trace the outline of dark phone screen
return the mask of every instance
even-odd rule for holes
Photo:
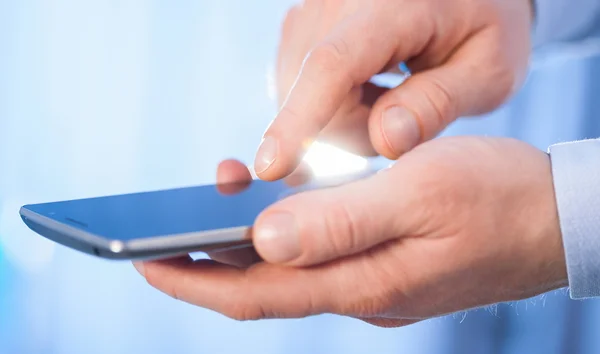
[[[44,216],[97,235],[125,241],[135,239],[238,227],[251,226],[259,214],[268,206],[290,194],[294,189],[282,182],[251,181],[253,182],[201,186],[76,200],[29,205],[25,208]]]

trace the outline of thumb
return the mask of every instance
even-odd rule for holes
[[[420,143],[432,139],[460,116],[468,116],[486,113],[496,108],[510,96],[520,83],[517,65],[509,62],[514,59],[500,55],[489,47],[491,42],[484,34],[476,36],[466,43],[442,66],[416,73],[396,88],[387,92],[376,101],[369,118],[369,133],[372,144],[379,154],[392,159],[397,158]],[[527,65],[522,65],[524,72]]]
[[[256,250],[265,261],[273,263],[283,263],[296,266],[306,266],[318,264],[364,251],[384,242],[395,238],[402,234],[401,220],[396,215],[403,215],[407,199],[402,188],[393,189],[399,185],[390,178],[390,173],[382,172],[365,179],[340,186],[296,194],[281,201],[269,208],[257,219],[253,231],[253,240]]]

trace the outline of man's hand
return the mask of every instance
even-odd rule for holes
[[[380,326],[399,326],[432,317],[489,304],[525,298],[568,285],[549,159],[546,154],[526,144],[508,139],[474,138],[443,138],[424,143],[398,159],[394,166],[368,178],[342,186],[293,195],[273,205],[260,215],[253,230],[253,240],[257,253],[243,265],[230,262],[180,260],[136,264],[151,285],[178,299],[217,311],[235,319],[283,318],[332,313],[358,318]],[[229,162],[220,169],[220,180],[226,180],[228,175],[240,175],[242,166]]]
[[[353,152],[369,155],[376,153],[395,159],[421,142],[431,139],[459,116],[475,115],[493,110],[507,99],[520,85],[525,77],[529,57],[532,8],[530,0],[305,0],[302,5],[291,8],[283,24],[277,71],[277,85],[281,110],[266,132],[254,164],[259,178],[270,180],[278,179],[293,171],[306,149],[318,137]],[[406,62],[413,75],[396,89],[385,90],[368,82],[377,73],[396,71],[400,62]]]

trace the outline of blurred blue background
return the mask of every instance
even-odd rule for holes
[[[576,302],[569,300],[564,290],[533,299],[436,319],[401,329],[384,330],[341,317],[323,316],[301,320],[238,323],[211,312],[172,300],[150,288],[128,263],[106,262],[57,246],[30,232],[18,218],[18,208],[26,203],[208,183],[214,181],[216,163],[231,156],[250,163],[261,134],[276,110],[269,86],[282,17],[292,1],[275,0],[181,1],[101,0],[1,1],[0,6],[0,353],[162,353],[166,352],[231,353],[362,353],[374,351],[408,353],[533,353],[599,353],[596,319],[600,319],[599,301]],[[485,119],[465,119],[451,128],[446,134],[479,134],[517,136],[543,149],[554,142],[600,136],[600,113],[599,89],[600,61],[589,44],[538,57],[525,87],[509,104]]]

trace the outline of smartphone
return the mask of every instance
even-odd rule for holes
[[[76,250],[102,258],[117,260],[132,260],[169,258],[195,252],[206,252],[251,246],[251,226],[259,214],[270,205],[291,195],[314,189],[331,187],[365,177],[366,173],[349,176],[317,180],[292,187],[283,181],[269,182],[257,180],[247,182],[199,186],[47,203],[27,205],[20,208],[21,218],[31,230],[53,241]]]

